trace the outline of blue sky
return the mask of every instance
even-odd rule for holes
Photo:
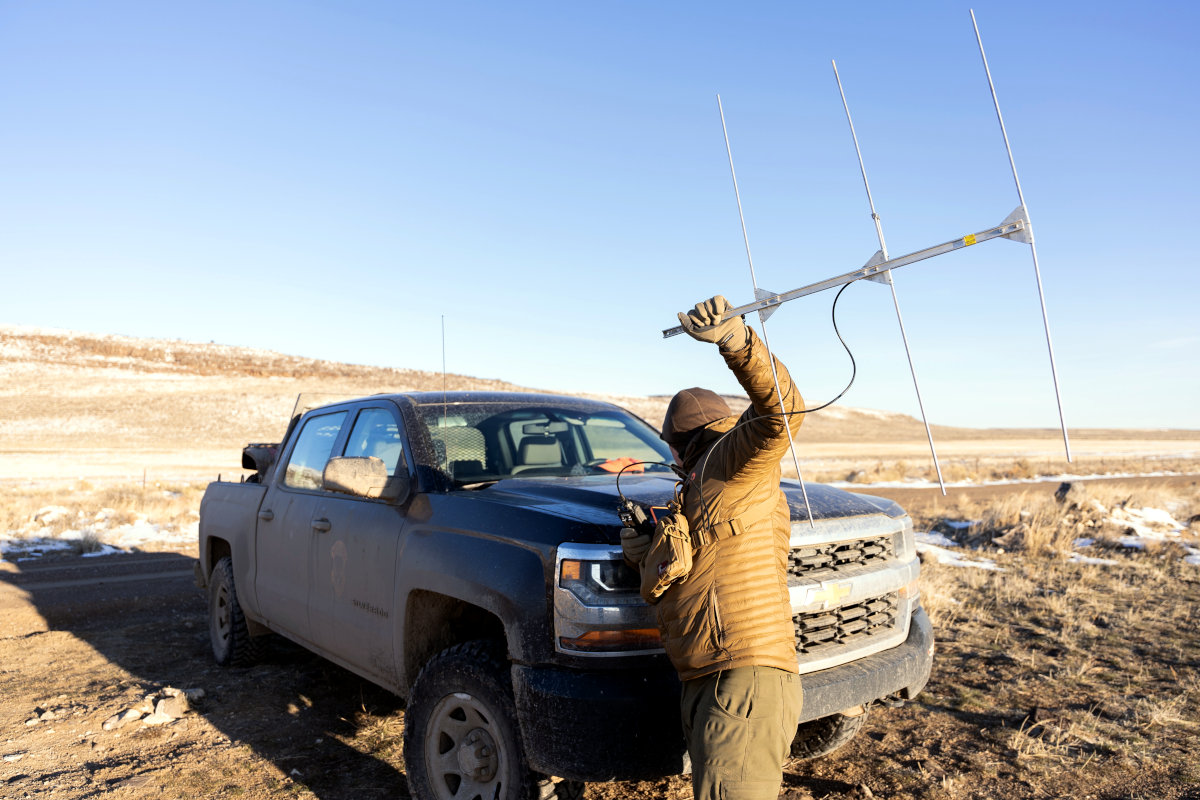
[[[660,339],[677,311],[718,292],[747,303],[752,291],[715,99],[723,98],[759,285],[781,292],[860,267],[878,248],[830,61],[837,59],[892,256],[995,226],[1018,202],[965,3],[756,3],[12,2],[0,0],[0,323],[254,346],[347,362],[441,370],[443,319],[449,371],[562,391],[665,395],[691,384],[735,391],[715,351],[685,339]],[[1200,6],[1179,2],[1067,4],[1019,1],[974,3],[1035,231],[1069,426],[1200,427],[1200,279],[1196,277],[1198,72],[1194,51]],[[1029,248],[995,241],[894,273],[931,422],[979,427],[1058,425]],[[916,402],[888,289],[865,281],[845,291],[838,322],[859,363],[847,405],[916,413]],[[767,324],[770,341],[814,405],[841,391],[850,367],[830,325],[831,291],[786,304]]]

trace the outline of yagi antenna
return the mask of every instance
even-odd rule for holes
[[[971,16],[986,75],[1017,190],[1019,206],[998,225],[894,258],[888,256],[879,219],[875,211],[864,169],[863,176],[881,248],[860,268],[786,292],[776,294],[760,290],[755,286],[755,301],[729,310],[727,315],[741,315],[757,311],[763,322],[783,303],[865,278],[891,284],[895,301],[895,288],[890,272],[895,269],[994,239],[1002,238],[1030,245],[1050,360],[1056,400],[1067,460],[1072,461],[1068,431],[1066,426],[1042,283],[1032,228],[1008,138],[975,16],[972,9]],[[683,333],[683,326],[675,326],[662,331],[664,339]],[[926,429],[937,466],[937,458],[927,420]],[[896,300],[897,314],[903,335],[903,323]],[[918,400],[921,405],[923,419],[925,414],[918,387]],[[939,466],[938,475],[944,494],[945,490]],[[917,374],[913,368],[914,386]],[[906,353],[909,344],[905,335]],[[910,369],[913,363],[909,352]],[[854,134],[856,150],[858,145]]]

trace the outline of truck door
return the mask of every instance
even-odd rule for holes
[[[394,652],[394,597],[397,553],[405,516],[402,506],[387,500],[328,493],[320,500],[314,520],[311,556],[312,574],[308,605],[312,640],[318,647],[387,685],[398,685]],[[398,414],[387,407],[363,407],[357,413],[341,454],[348,457],[377,457],[384,461],[389,477],[408,471]]]
[[[295,444],[286,455],[286,467],[278,471],[260,508],[256,537],[257,548],[255,590],[261,613],[271,624],[304,641],[312,641],[309,614],[309,595],[311,579],[311,554],[315,520],[320,519],[318,506],[327,494],[321,490],[324,467],[341,438],[347,410],[308,417],[296,435]]]

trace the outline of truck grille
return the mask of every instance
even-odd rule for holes
[[[796,649],[801,655],[819,653],[827,649],[864,644],[866,640],[875,635],[890,633],[894,630],[898,606],[898,596],[894,593],[881,596],[831,610],[793,615],[793,622],[797,638]]]
[[[792,549],[789,556],[788,570],[791,575],[809,580],[828,574],[865,566],[894,557],[895,547],[892,534],[858,540],[796,547]]]

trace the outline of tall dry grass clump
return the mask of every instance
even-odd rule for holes
[[[1022,549],[1034,555],[1050,555],[1069,551],[1075,539],[1082,535],[1084,523],[1072,515],[1071,511],[1051,495],[1023,492],[990,504],[985,508],[977,525],[971,527],[1007,549]]]

